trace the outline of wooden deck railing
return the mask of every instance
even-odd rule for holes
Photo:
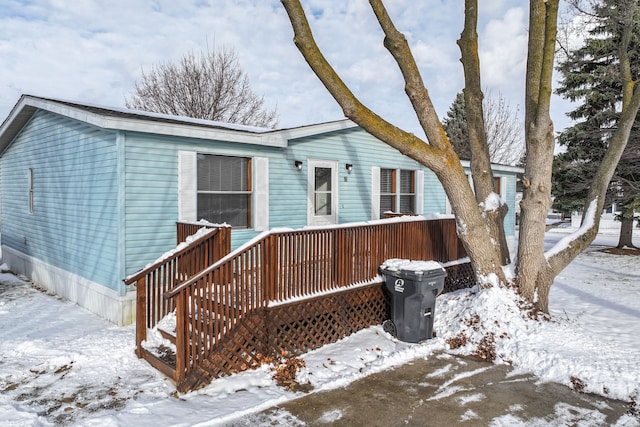
[[[263,237],[224,257],[203,271],[176,287],[164,291],[165,303],[176,307],[176,382],[178,383],[202,361],[206,359],[217,343],[243,319],[255,310],[265,308],[270,304],[315,295],[361,283],[379,280],[379,266],[388,258],[405,258],[447,262],[466,257],[466,253],[456,234],[455,219],[421,220],[414,219],[406,221],[382,221],[375,224],[355,225],[322,229],[307,229],[266,233]]]
[[[178,246],[176,250],[154,263],[124,279],[125,284],[130,285],[135,284],[137,296],[136,317],[136,349],[138,356],[142,357],[142,348],[141,344],[146,338],[147,329],[155,327],[160,320],[175,310],[175,300],[164,298],[165,293],[202,271],[230,252],[231,227],[211,225],[199,223],[177,223],[177,236]],[[203,227],[209,230],[182,247],[179,246],[189,236],[194,235]]]

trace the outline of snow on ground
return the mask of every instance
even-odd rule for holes
[[[407,344],[394,340],[378,326],[366,329],[339,342],[303,355],[306,366],[299,371],[298,382],[311,382],[315,391],[340,387],[363,377],[413,360],[444,352],[469,354],[477,351],[481,341],[486,352],[496,351],[497,363],[512,363],[515,372],[533,372],[543,381],[553,381],[626,401],[640,401],[640,350],[637,337],[640,329],[640,263],[637,256],[613,255],[597,251],[600,245],[616,245],[616,236],[599,235],[593,246],[559,275],[551,291],[551,321],[534,321],[521,315],[509,290],[493,289],[476,295],[468,290],[440,296],[437,301],[435,329],[439,337],[420,344]],[[269,366],[220,379],[196,392],[178,395],[170,382],[134,354],[134,327],[117,327],[72,304],[40,291],[7,272],[1,272],[0,280],[0,423],[10,426],[43,426],[67,424],[90,426],[164,426],[219,425],[245,414],[259,411],[300,395],[276,386]],[[450,350],[446,339],[459,338],[462,333],[472,342]],[[549,247],[564,234],[547,233]],[[570,410],[567,415],[559,414],[559,419],[571,420]],[[627,425],[638,425],[634,419],[629,418]]]

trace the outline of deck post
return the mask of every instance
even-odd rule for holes
[[[137,280],[136,285],[136,354],[139,359],[143,357],[142,341],[146,340],[147,307],[146,300],[146,276],[143,276]]]
[[[263,291],[263,306],[267,306],[268,302],[274,300],[278,296],[276,280],[275,279],[275,271],[277,259],[274,244],[276,236],[271,234],[265,238],[263,249],[264,253],[263,260],[263,269],[262,273],[264,280]]]
[[[176,360],[175,381],[179,388],[181,382],[185,379],[186,374],[185,369],[185,356],[187,352],[186,321],[185,317],[187,314],[185,292],[183,291],[176,295],[176,328],[175,332],[176,336],[176,355],[175,353]]]

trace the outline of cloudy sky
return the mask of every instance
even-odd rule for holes
[[[160,62],[175,61],[188,51],[196,52],[222,46],[233,48],[250,79],[254,91],[263,95],[268,106],[277,106],[282,128],[343,118],[343,114],[310,70],[293,44],[291,26],[278,0],[0,0],[0,121],[4,120],[22,93],[118,107],[122,107],[143,71]],[[366,0],[303,0],[318,43],[329,60],[362,101],[383,117],[414,132],[419,132],[416,120],[404,95],[401,77],[389,54],[382,46],[382,33]],[[443,117],[464,82],[456,42],[463,24],[463,0],[389,0],[386,5],[399,30],[407,36],[439,115]],[[502,94],[514,109],[523,107],[528,6],[526,2],[514,0],[485,0],[480,2],[479,35],[484,87],[494,95]],[[555,99],[552,106],[557,131],[569,123],[564,114],[569,108],[566,102]]]

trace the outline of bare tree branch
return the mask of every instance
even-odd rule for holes
[[[219,51],[210,50],[205,54],[196,55],[192,52],[185,54],[177,63],[173,62],[162,63],[155,66],[148,72],[142,72],[141,83],[136,83],[134,93],[125,103],[128,108],[203,119],[273,128],[277,125],[277,109],[269,110],[264,108],[264,98],[257,95],[251,90],[248,77],[239,64],[237,56],[233,50],[226,48]]]

